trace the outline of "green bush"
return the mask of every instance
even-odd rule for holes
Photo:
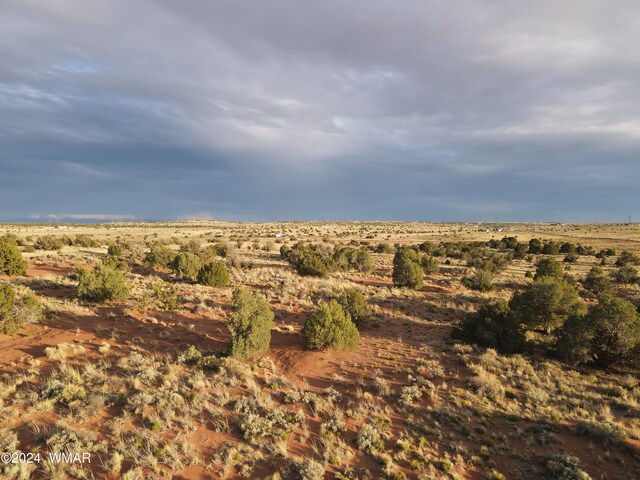
[[[563,279],[564,273],[561,264],[555,260],[551,258],[544,258],[538,262],[535,275],[534,276],[534,280],[544,277],[550,277],[559,279]]]
[[[638,272],[636,268],[631,264],[626,264],[621,266],[618,270],[614,272],[613,277],[616,282],[624,284],[630,284],[635,283],[638,279]]]
[[[613,297],[603,297],[596,306],[592,307],[587,315],[583,317],[575,316],[566,321],[559,333],[556,346],[558,352],[564,359],[573,363],[582,363],[590,361],[605,367],[624,359],[640,344],[640,314],[632,303],[624,299]]]
[[[532,329],[543,328],[548,334],[554,329],[562,326],[566,319],[573,315],[580,315],[586,313],[586,307],[580,299],[576,288],[564,279],[544,276],[536,280],[523,291],[515,294],[510,301],[509,305],[517,320]]]
[[[579,255],[575,253],[569,253],[564,257],[563,262],[568,263],[575,263],[579,259]]]
[[[94,270],[78,269],[78,295],[80,299],[98,302],[109,300],[120,301],[125,301],[129,295],[129,288],[124,275],[121,271],[105,265],[99,265]]]
[[[329,255],[319,247],[312,245],[304,245],[300,243],[296,243],[287,254],[286,258],[292,266],[296,269],[299,274],[307,276],[317,276],[321,277],[326,276],[329,271],[333,261]]]
[[[145,257],[145,263],[155,268],[169,268],[176,254],[171,249],[161,242],[155,242],[148,247],[150,248]]]
[[[594,266],[589,271],[582,283],[585,289],[596,297],[600,296],[609,295],[613,292],[613,287],[610,280],[601,267]]]
[[[423,270],[420,261],[420,256],[414,249],[407,247],[402,247],[397,250],[393,260],[393,272],[392,276],[394,285],[400,287],[407,287],[415,289],[420,289],[423,285]]]
[[[215,261],[217,257],[225,258],[229,256],[229,250],[227,246],[220,243],[215,244],[206,246],[205,248],[200,251],[199,255],[201,259],[204,263]]]
[[[0,333],[9,335],[13,335],[16,331],[22,328],[29,323],[37,323],[43,316],[43,310],[36,298],[31,293],[20,298],[17,297],[14,288],[10,285],[4,284],[0,284]]]
[[[340,297],[338,301],[348,315],[358,328],[364,327],[370,319],[372,314],[372,309],[371,307],[362,293],[355,289],[351,288],[346,290]]]
[[[196,279],[201,266],[201,261],[199,257],[192,253],[187,252],[185,253],[180,253],[176,255],[172,263],[172,267],[175,274],[180,277],[185,277],[193,280]]]
[[[485,292],[492,291],[495,287],[493,282],[495,278],[496,274],[491,268],[477,268],[471,277],[462,277],[461,283],[466,287],[470,289]]]
[[[145,308],[152,307],[167,311],[176,311],[180,309],[180,302],[178,298],[178,285],[164,281],[158,278],[157,280],[148,285],[143,301]]]
[[[40,250],[45,250],[50,251],[59,250],[63,248],[66,244],[63,238],[57,237],[50,235],[46,235],[39,238],[36,242],[35,247]]]
[[[439,270],[439,263],[437,259],[429,255],[423,255],[420,262],[422,268],[425,275],[429,275],[436,274]]]
[[[9,236],[0,237],[0,274],[9,275],[7,276],[21,275],[25,275],[27,265],[25,260],[24,260],[15,240],[15,239]]]
[[[343,247],[336,251],[333,256],[333,266],[341,270],[354,270],[365,273],[371,272],[374,268],[373,258],[369,252],[365,250],[348,247]]]
[[[528,252],[526,253],[534,254],[538,254],[542,252],[542,241],[539,239],[533,238],[529,241],[529,245]]]
[[[117,257],[121,256],[124,252],[125,248],[122,244],[110,244],[108,247],[107,251],[108,255],[112,256]]]
[[[78,234],[72,242],[74,246],[82,247],[87,248],[95,248],[100,246],[99,242],[89,235],[85,234]]]
[[[274,314],[271,310],[267,301],[263,296],[257,293],[253,293],[245,289],[236,289],[233,294],[232,306],[233,311],[227,324],[231,337],[227,352],[232,356],[245,358],[268,350],[271,338],[271,330],[274,325]]]
[[[118,257],[112,256],[108,256],[102,260],[102,265],[109,268],[118,270],[123,271],[129,271],[130,267],[127,261]]]
[[[223,262],[217,261],[207,263],[200,268],[197,275],[197,282],[200,284],[209,286],[220,287],[228,286],[231,281],[229,270]]]
[[[452,333],[452,337],[468,343],[476,344],[486,347],[494,348],[503,353],[514,353],[524,350],[526,343],[524,331],[511,312],[508,303],[502,299],[497,302],[482,306],[477,312],[466,315],[460,324]]]
[[[303,327],[302,332],[307,348],[314,349],[324,349],[328,348],[338,350],[353,350],[360,344],[360,337],[356,326],[351,319],[349,315],[336,300],[331,300],[330,302],[321,304],[316,310],[310,313]]]
[[[386,243],[380,243],[374,248],[374,252],[377,253],[385,254],[389,254],[394,252],[393,247]]]
[[[288,259],[289,257],[289,255],[292,249],[288,245],[284,244],[280,247],[280,255],[282,259]]]
[[[201,251],[201,246],[200,242],[194,239],[191,239],[185,243],[180,246],[180,252],[191,253],[195,255],[198,255]]]
[[[615,265],[621,267],[629,265],[636,265],[636,266],[640,265],[640,257],[630,252],[626,251],[622,251],[616,260]]]

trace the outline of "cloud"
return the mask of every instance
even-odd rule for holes
[[[640,177],[639,58],[634,50],[640,27],[633,0],[541,2],[411,1],[401,3],[333,0],[312,4],[290,0],[265,3],[144,0],[97,3],[66,0],[50,4],[33,0],[8,0],[0,20],[0,203],[16,216],[45,211],[72,211],[79,200],[91,212],[123,211],[141,218],[185,218],[193,215],[232,219],[335,218],[477,220],[494,213],[506,219],[617,220],[640,205],[631,185]]]

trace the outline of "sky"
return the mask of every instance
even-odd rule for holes
[[[0,7],[0,220],[216,219],[246,221],[314,220],[526,221],[626,221],[629,215],[640,221],[640,5],[637,0],[402,0],[245,1],[173,0],[2,0]]]

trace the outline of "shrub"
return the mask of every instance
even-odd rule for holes
[[[78,269],[78,295],[81,299],[99,302],[108,300],[125,301],[129,295],[129,289],[124,274],[120,271],[104,265],[99,265],[93,270]]]
[[[280,247],[280,254],[281,258],[286,259],[288,259],[290,253],[292,249],[288,245],[284,244]]]
[[[550,241],[546,241],[543,246],[542,249],[541,253],[543,254],[550,255],[558,255],[560,252],[560,247],[556,242]]]
[[[271,330],[274,325],[273,321],[274,315],[264,297],[257,293],[253,293],[245,289],[236,289],[233,294],[232,306],[233,312],[227,324],[231,337],[228,349],[229,354],[235,357],[248,357],[268,350],[271,338]]]
[[[547,458],[545,465],[545,479],[550,480],[590,480],[593,478],[580,468],[581,463],[580,459],[574,456],[563,454],[555,454]]]
[[[518,259],[522,259],[526,256],[528,249],[528,245],[524,243],[518,243],[514,248],[513,250],[514,258]]]
[[[601,267],[595,266],[590,269],[590,270],[583,281],[583,286],[587,291],[596,296],[608,295],[612,293],[613,287],[611,282]]]
[[[309,276],[317,276],[321,277],[326,276],[331,266],[332,260],[328,255],[317,246],[309,245],[304,245],[300,243],[296,243],[287,254],[287,259],[299,274]]]
[[[432,256],[428,255],[423,255],[420,262],[422,268],[425,275],[431,275],[437,273],[439,269],[439,264],[437,259]]]
[[[544,258],[538,262],[535,275],[534,276],[534,280],[544,277],[551,277],[553,278],[562,279],[564,274],[562,267],[560,263],[551,258]]]
[[[227,258],[229,253],[228,248],[225,244],[217,243],[212,245],[209,245],[200,251],[199,255],[202,261],[206,263],[213,261],[218,257]]]
[[[471,277],[463,277],[461,282],[465,287],[482,292],[487,292],[492,290],[495,288],[493,282],[496,275],[492,269],[484,268],[478,268]]]
[[[407,287],[415,289],[421,288],[423,284],[423,271],[420,262],[420,258],[418,254],[414,249],[406,247],[402,247],[397,250],[393,260],[393,272],[392,276],[394,285],[401,287]]]
[[[0,238],[0,274],[11,276],[18,275],[24,275],[26,272],[26,262],[23,258],[16,241],[12,236],[4,236]]]
[[[542,243],[540,239],[534,239],[536,238],[529,240],[529,244],[528,253],[533,254],[537,254],[541,253],[542,249]]]
[[[580,299],[575,287],[563,279],[545,276],[536,280],[523,291],[515,294],[510,301],[509,305],[517,320],[530,328],[542,328],[548,333],[562,325],[568,317],[586,313],[586,307]]]
[[[95,248],[100,246],[99,242],[95,240],[92,236],[85,234],[78,234],[73,241],[73,245],[75,246],[87,248]]]
[[[317,461],[313,460],[307,460],[298,467],[298,474],[300,480],[321,480],[326,477],[324,477],[325,472],[325,468],[323,464]]]
[[[573,317],[567,321],[560,332],[557,343],[557,348],[560,355],[567,360],[576,363],[592,361],[602,366],[608,366],[625,358],[640,342],[640,315],[632,303],[624,299],[613,297],[602,297],[597,306],[593,306],[586,317]]]
[[[63,238],[57,237],[50,235],[46,235],[37,239],[35,246],[37,250],[42,250],[53,251],[62,249],[66,244]]]
[[[180,251],[182,252],[191,253],[195,255],[199,254],[201,250],[201,246],[200,242],[194,239],[192,239],[187,242],[181,245],[180,247]]]
[[[493,348],[503,353],[511,353],[523,351],[526,342],[524,332],[517,320],[513,316],[506,301],[500,300],[496,302],[482,306],[477,312],[466,315],[458,327],[452,332],[452,336],[465,342]]]
[[[626,251],[622,251],[616,260],[615,265],[621,267],[628,265],[640,265],[640,257],[630,252]]]
[[[371,254],[365,250],[348,247],[343,247],[336,251],[333,256],[333,266],[342,270],[354,270],[366,273],[373,271],[374,265]]]
[[[124,251],[124,245],[120,244],[111,244],[110,246],[109,244],[107,251],[108,255],[116,257],[118,257],[122,255]]]
[[[380,243],[374,248],[374,252],[377,253],[385,254],[389,254],[394,252],[393,247],[386,243]]]
[[[383,433],[375,425],[368,423],[364,423],[360,428],[356,439],[356,443],[359,450],[366,453],[373,454],[380,451],[384,451],[385,446]]]
[[[160,242],[155,242],[149,247],[150,249],[145,256],[145,263],[155,268],[168,268],[173,260],[175,255],[173,251],[167,246]]]
[[[198,256],[193,253],[186,252],[188,253],[180,253],[176,255],[172,263],[172,267],[175,274],[180,277],[186,277],[192,279],[196,279],[201,266],[201,262]]]
[[[613,275],[614,280],[619,283],[626,284],[630,284],[635,283],[638,279],[638,272],[636,268],[630,264],[625,264],[618,269]]]
[[[321,304],[316,310],[309,314],[302,331],[307,348],[314,349],[322,349],[329,348],[339,350],[353,350],[360,344],[360,337],[356,326],[351,319],[349,315],[336,300],[331,300],[330,302]]]
[[[37,300],[33,295],[29,294],[19,298],[16,295],[14,288],[10,285],[4,284],[0,284],[0,333],[9,335],[13,335],[16,331],[22,328],[28,323],[37,323],[43,316],[42,308]]]
[[[130,267],[126,260],[118,257],[113,256],[109,256],[102,260],[102,265],[106,267],[122,271],[128,271]]]
[[[363,294],[354,288],[345,290],[345,291],[338,300],[338,301],[348,315],[358,328],[361,328],[367,324],[372,314],[372,309]]]
[[[178,298],[178,286],[174,284],[159,279],[151,284],[147,293],[147,303],[161,310],[174,311],[178,310],[180,307],[180,302]]]
[[[225,264],[219,261],[216,261],[207,263],[200,268],[197,275],[197,282],[200,284],[209,286],[220,287],[228,286],[231,280],[229,271]]]
[[[563,262],[568,263],[575,263],[579,259],[579,255],[575,253],[569,253],[564,257]]]

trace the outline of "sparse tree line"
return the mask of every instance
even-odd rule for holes
[[[578,282],[564,272],[560,264],[552,259],[546,258],[539,262],[533,282],[522,291],[514,294],[508,302],[502,300],[482,306],[477,312],[467,315],[453,334],[454,338],[496,349],[504,353],[524,352],[534,348],[534,344],[527,340],[527,332],[542,332],[552,340],[549,350],[571,364],[593,363],[605,367],[626,360],[638,360],[638,350],[640,346],[640,317],[637,306],[628,300],[613,296],[611,282],[600,267],[594,266],[582,282],[585,293],[598,299],[596,304],[590,307],[580,298]]]
[[[636,355],[640,337],[640,323],[636,306],[624,299],[613,297],[613,282],[632,283],[638,280],[637,266],[640,260],[635,254],[624,251],[615,260],[616,271],[609,277],[600,266],[594,266],[581,283],[582,295],[598,299],[598,303],[590,308],[581,300],[578,282],[554,259],[546,257],[539,261],[532,283],[507,302],[501,301],[484,306],[477,312],[467,316],[454,334],[459,338],[507,352],[522,352],[532,347],[526,336],[527,332],[541,331],[555,339],[551,350],[571,363],[592,362],[606,366]],[[617,254],[613,249],[604,249],[596,253],[592,247],[532,239],[527,243],[519,242],[515,236],[487,242],[426,242],[412,246],[395,246],[392,278],[395,286],[417,289],[422,288],[424,276],[436,273],[440,267],[439,257],[459,259],[475,271],[472,276],[463,278],[462,284],[484,292],[493,288],[493,279],[515,259],[533,255],[591,255],[604,260]],[[340,297],[321,304],[307,319],[302,332],[308,348],[328,348],[347,350],[357,347],[360,340],[358,329],[365,325],[371,315],[371,308],[362,294],[356,290],[349,290]],[[208,286],[223,287],[231,284],[228,246],[220,243],[202,246],[195,239],[183,244],[177,252],[158,240],[148,244],[143,263],[155,269],[170,269],[178,279],[189,279]],[[301,275],[324,276],[333,271],[371,272],[375,266],[370,250],[386,254],[394,251],[387,244],[338,246],[308,245],[299,242],[290,247],[283,244],[279,253]],[[109,244],[106,258],[92,270],[77,269],[78,297],[89,301],[126,301],[131,294],[125,274],[138,253],[127,256],[131,246],[124,243]],[[229,349],[231,354],[241,356],[254,354],[268,348],[273,316],[266,301],[245,290],[236,290],[232,304],[235,314],[229,324],[232,339]],[[38,304],[34,297],[21,296],[7,290],[0,314],[4,331],[11,332],[25,323],[19,318],[37,319],[38,315],[26,312]],[[12,235],[0,238],[0,274],[22,275],[27,271],[18,239]],[[177,286],[160,280],[151,286],[148,304],[165,309],[178,309]],[[35,241],[39,248],[48,249],[57,245],[60,238],[45,236]],[[92,247],[98,244],[89,236],[77,235],[72,244]]]

